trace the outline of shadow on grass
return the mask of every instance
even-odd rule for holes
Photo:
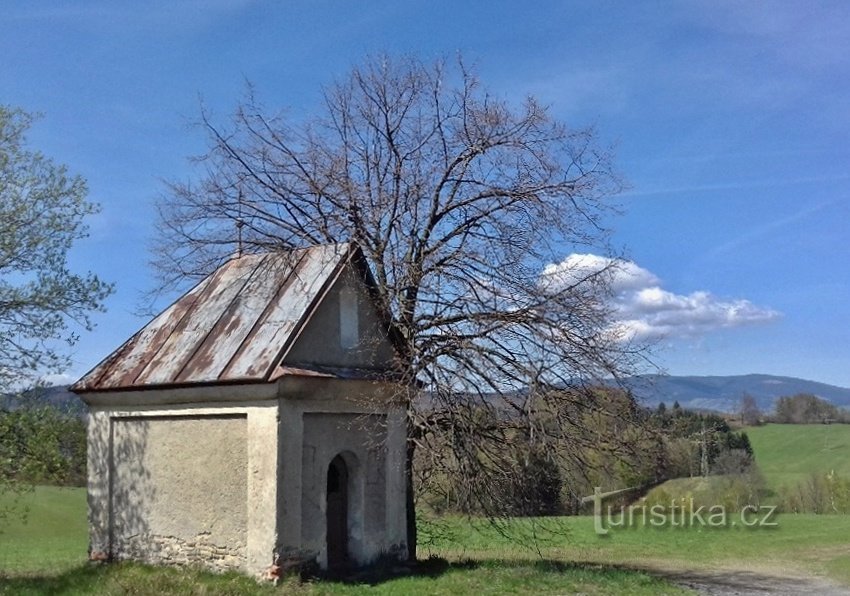
[[[251,577],[234,572],[217,574],[190,567],[158,567],[128,562],[115,562],[106,564],[88,563],[58,574],[33,575],[5,575],[0,571],[0,594],[26,595],[31,594],[159,594],[173,593],[180,594],[255,594],[264,590]]]
[[[260,584],[248,576],[234,572],[217,574],[190,567],[158,567],[126,562],[103,564],[87,564],[57,575],[27,576],[0,576],[0,594],[104,594],[252,594],[312,593],[318,587],[320,593],[346,591],[357,586],[373,587],[399,580],[415,582],[404,584],[410,589],[429,590],[435,587],[429,580],[438,580],[445,576],[449,584],[458,580],[450,577],[457,573],[472,572],[472,577],[461,580],[479,586],[485,591],[497,582],[510,581],[503,578],[525,574],[529,581],[537,582],[586,581],[592,583],[615,583],[650,574],[621,566],[568,562],[544,559],[513,560],[487,559],[450,562],[445,559],[434,557],[412,564],[383,562],[369,568],[343,573],[318,573],[299,578],[291,576],[276,588],[270,583]]]
[[[19,575],[7,576],[0,572],[0,594],[8,594],[45,593],[58,594],[81,590],[88,586],[93,586],[105,576],[107,570],[102,566],[86,564],[59,574],[42,576],[36,575]]]
[[[539,558],[533,559],[468,559],[450,562],[444,558],[433,556],[414,563],[382,562],[366,568],[352,571],[318,572],[301,575],[301,581],[319,580],[323,582],[352,585],[376,585],[403,578],[417,579],[421,578],[436,579],[451,572],[485,569],[528,569],[541,574],[572,575],[590,574],[599,576],[625,574],[648,574],[645,570],[631,568],[625,565],[576,562]]]
[[[370,566],[353,570],[313,570],[301,574],[301,581],[308,581],[318,580],[335,583],[376,585],[399,578],[436,578],[454,568],[474,569],[478,564],[474,562],[450,563],[445,559],[437,557],[432,557],[412,563],[389,560],[381,560]]]

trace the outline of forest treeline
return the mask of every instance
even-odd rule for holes
[[[510,465],[487,475],[487,484],[478,484],[476,469],[465,470],[465,482],[458,484],[433,475],[424,461],[419,464],[422,501],[431,511],[517,515],[550,515],[578,513],[584,509],[582,499],[599,487],[604,491],[628,488],[638,492],[672,478],[746,472],[753,463],[753,451],[746,432],[733,430],[721,415],[686,410],[675,403],[669,409],[664,403],[655,409],[642,408],[628,393],[607,388],[599,388],[572,399],[568,396],[559,401],[565,411],[538,413],[537,424],[556,424],[572,438],[569,457],[552,457],[546,444],[538,441],[533,430],[524,429],[511,432],[511,417],[478,404],[478,417],[488,419],[491,430],[472,445],[451,444],[451,439],[442,443],[423,441],[450,465],[457,449],[471,450],[476,454],[479,466],[491,465],[490,452],[511,453]]]
[[[451,482],[424,462],[419,462],[420,503],[435,512],[496,513],[503,515],[552,515],[582,512],[582,498],[593,493],[595,486],[605,491],[631,488],[637,494],[668,479],[720,475],[744,475],[755,469],[753,450],[745,431],[733,429],[725,417],[715,413],[690,411],[674,402],[669,408],[664,402],[652,409],[640,406],[628,393],[608,388],[600,388],[561,400],[563,411],[541,411],[536,414],[536,424],[554,426],[571,438],[570,457],[551,457],[550,446],[538,440],[528,428],[512,427],[511,416],[482,404],[470,406],[483,430],[475,442],[459,445],[450,437],[422,437],[433,457],[443,458],[447,465],[469,459],[454,457],[458,449],[474,451],[478,466],[499,465],[498,474],[481,474],[481,484],[476,469],[464,469],[464,483]],[[79,411],[59,408],[36,399],[24,399],[13,409],[0,409],[0,485],[14,483],[86,486],[86,421]],[[766,420],[786,424],[848,422],[848,413],[813,395],[800,394],[779,398],[770,417],[749,411],[747,419],[756,423]],[[825,493],[820,486],[832,487],[836,479],[828,478],[807,493]],[[487,456],[498,451],[500,458]],[[807,495],[796,498],[804,502]]]
[[[777,423],[786,424],[838,423],[850,423],[850,413],[821,398],[811,394],[798,394],[791,396],[779,397],[774,406],[774,412],[770,420]]]

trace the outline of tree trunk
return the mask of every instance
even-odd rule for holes
[[[417,531],[414,490],[413,468],[415,449],[415,442],[413,438],[413,422],[408,418],[408,429],[407,452],[405,472],[406,478],[406,499],[407,503],[406,510],[407,534],[407,561],[413,563],[416,561]]]

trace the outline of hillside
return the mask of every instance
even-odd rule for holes
[[[85,563],[88,543],[88,525],[86,519],[86,492],[84,488],[67,488],[38,486],[31,492],[24,492],[18,502],[11,491],[0,491],[0,512],[9,513],[6,517],[0,516],[0,594],[7,594],[2,584],[4,572],[26,569],[32,570],[47,569],[56,573]]]
[[[809,481],[813,473],[821,474],[834,471],[840,478],[850,479],[850,424],[814,425],[768,424],[764,426],[746,428],[759,470],[764,478],[767,492],[763,497],[765,504],[779,504],[784,494]],[[710,476],[706,477],[686,477],[670,479],[652,488],[645,496],[646,503],[664,505],[682,498],[707,506],[724,502],[730,496],[730,476]]]
[[[735,376],[682,376],[648,375],[633,377],[627,381],[627,385],[641,402],[653,408],[663,401],[669,406],[677,400],[683,408],[698,410],[712,410],[722,412],[734,412],[738,409],[741,397],[745,393],[755,396],[761,410],[770,411],[778,397],[804,393],[813,394],[841,407],[850,407],[850,389],[798,378],[758,374]],[[37,389],[26,393],[26,398],[40,404],[53,405],[66,412],[85,413],[86,407],[80,399],[64,385]],[[14,409],[21,401],[17,397],[0,395],[0,408]]]
[[[0,409],[13,410],[25,403],[35,405],[45,405],[52,406],[64,412],[81,415],[86,413],[87,407],[77,395],[69,391],[67,385],[44,387],[28,390],[20,395],[6,395],[0,394]]]
[[[798,378],[758,374],[735,376],[681,376],[647,375],[631,378],[628,383],[634,394],[648,406],[654,406],[663,401],[669,405],[676,401],[683,407],[691,409],[705,409],[726,412],[733,412],[737,410],[742,395],[746,392],[756,398],[760,408],[766,411],[771,410],[774,402],[778,397],[804,393],[813,394],[839,406],[846,407],[850,406],[850,389]]]
[[[760,427],[752,427],[746,429],[755,453],[756,460],[769,486],[774,489],[781,487],[794,485],[808,478],[812,472],[827,472],[834,471],[841,476],[850,478],[850,425],[843,424],[823,425],[819,424],[803,425],[770,424]]]

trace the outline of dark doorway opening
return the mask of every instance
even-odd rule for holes
[[[349,567],[348,538],[348,509],[349,505],[348,484],[348,470],[345,462],[341,455],[337,455],[330,463],[327,475],[327,498],[326,517],[327,555],[328,569],[338,571]]]

